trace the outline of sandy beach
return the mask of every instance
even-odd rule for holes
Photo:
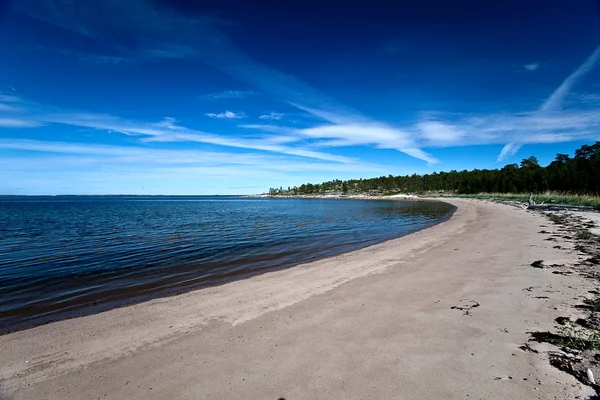
[[[571,243],[548,241],[539,231],[556,229],[543,214],[506,205],[476,200],[447,199],[458,207],[452,219],[414,234],[349,253],[231,283],[0,336],[0,399],[367,399],[571,399],[593,393],[590,388],[550,365],[543,350],[549,345],[529,342],[540,354],[518,348],[529,341],[531,331],[553,330],[555,317],[574,313],[571,306],[580,301],[591,287],[580,275],[561,275],[530,266],[535,261],[568,265],[578,262]]]

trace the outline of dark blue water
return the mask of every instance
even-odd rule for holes
[[[315,199],[248,199],[222,196],[216,197],[88,197],[60,196],[56,197],[0,197],[0,333],[24,328],[59,319],[90,313],[156,296],[216,284],[337,254],[377,243],[422,229],[449,217],[453,208],[445,203]]]

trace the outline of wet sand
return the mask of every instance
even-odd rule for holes
[[[451,220],[416,233],[361,250],[232,283],[0,336],[0,356],[1,398],[14,399],[281,399],[381,399],[385,398],[570,399],[590,391],[573,377],[550,366],[544,356],[519,349],[529,338],[528,331],[552,330],[555,318],[586,291],[586,282],[577,275],[563,276],[530,266],[534,260],[566,264],[575,262],[576,254],[560,249],[537,232],[550,222],[541,214],[514,207],[476,200],[450,199],[458,208]]]

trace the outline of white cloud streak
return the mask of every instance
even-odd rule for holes
[[[227,111],[220,113],[206,113],[205,115],[212,118],[223,119],[241,119],[246,117],[247,116],[243,113],[236,113],[231,111]]]
[[[522,67],[527,70],[532,72],[537,70],[538,68],[539,70],[540,64],[536,62],[535,63],[527,64]]]
[[[496,144],[506,145],[499,158],[503,159],[528,143],[553,143],[598,138],[599,119],[596,110],[561,110],[565,98],[577,83],[596,66],[600,57],[600,47],[596,49],[580,67],[571,74],[537,111],[514,114],[504,114],[426,117],[409,126],[397,127],[372,119],[351,108],[295,77],[260,63],[241,50],[217,28],[220,22],[210,18],[195,20],[145,0],[133,0],[126,2],[118,0],[92,0],[75,4],[66,0],[15,0],[14,5],[20,11],[45,21],[74,31],[124,52],[142,57],[179,58],[195,58],[277,99],[287,103],[324,121],[311,128],[297,130],[281,127],[282,143],[275,140],[264,143],[254,140],[220,137],[181,127],[164,127],[153,124],[132,123],[108,117],[106,121],[76,117],[65,123],[107,129],[128,134],[144,135],[144,141],[188,141],[217,142],[222,145],[279,152],[346,162],[350,160],[304,148],[281,145],[292,136],[298,137],[298,142],[322,147],[367,145],[379,148],[394,149],[430,163],[438,161],[420,148]],[[112,40],[114,29],[130,34],[126,45]],[[537,62],[523,67],[533,72],[540,66]],[[265,127],[265,131],[273,133],[275,128]],[[227,113],[211,113],[214,118]],[[105,23],[110,15],[111,24]]]
[[[459,119],[455,115],[447,117],[439,115],[435,123],[427,122],[427,134],[422,131],[424,124],[420,123],[415,126],[415,134],[422,138],[421,144],[426,147],[438,147],[516,143],[520,144],[537,143],[553,143],[600,138],[600,133],[597,128],[600,124],[600,113],[594,110],[570,110],[543,114],[538,111],[516,114],[496,114],[475,116],[469,115]]]
[[[77,50],[66,48],[46,47],[38,46],[35,46],[28,48],[33,51],[48,53],[58,54],[67,58],[73,59],[78,62],[86,64],[109,65],[117,65],[131,62],[132,60],[125,57],[112,55],[92,53],[87,53]]]
[[[21,100],[18,96],[10,95],[0,94],[0,102],[11,103],[17,103],[21,102]]]
[[[506,159],[511,157],[515,155],[521,147],[522,145],[515,143],[509,143],[504,146],[501,151],[497,159],[497,161],[505,160]]]
[[[229,90],[227,91],[218,92],[214,93],[211,93],[199,96],[198,99],[203,100],[211,100],[232,99],[240,99],[245,98],[256,95],[257,93],[253,91],[247,91]]]
[[[287,134],[293,131],[294,129],[289,127],[271,124],[243,124],[237,126],[243,128],[260,130],[266,132]]]
[[[576,84],[587,74],[595,68],[600,58],[600,46],[598,46],[592,54],[572,73],[562,83],[542,105],[537,113],[526,118],[514,119],[527,122],[537,120],[550,132],[540,133],[535,133],[531,136],[522,128],[521,136],[505,145],[497,158],[497,162],[503,161],[510,157],[514,156],[524,143],[535,143],[537,139],[543,142],[559,142],[572,140],[576,137],[586,136],[599,137],[592,131],[588,130],[598,123],[595,116],[575,113],[575,115],[555,114],[561,110],[566,99]],[[536,63],[524,67],[532,72],[540,66]],[[545,126],[544,122],[550,124]]]
[[[7,112],[15,112],[19,111],[19,108],[8,104],[2,103],[0,103],[0,111]]]
[[[249,153],[212,152],[195,150],[174,150],[160,149],[151,147],[103,145],[53,141],[30,140],[9,138],[0,140],[0,150],[26,151],[38,155],[34,157],[2,157],[4,163],[0,163],[1,170],[17,170],[39,168],[48,165],[58,168],[72,168],[74,162],[79,165],[93,165],[116,166],[131,168],[169,168],[180,171],[184,168],[193,168],[200,169],[213,168],[215,172],[221,167],[226,168],[252,167],[252,170],[296,172],[329,170],[343,172],[350,172],[357,169],[380,172],[381,168],[376,165],[359,162],[347,164],[334,162],[310,161],[305,158]]]
[[[6,118],[0,117],[0,128],[29,128],[42,126],[43,124],[37,121],[33,120],[22,119],[16,118]]]
[[[416,147],[413,140],[407,138],[413,135],[409,132],[390,127],[384,124],[372,123],[357,123],[355,124],[333,124],[321,125],[309,128],[299,129],[269,125],[241,125],[241,127],[260,130],[266,132],[279,133],[284,135],[276,138],[283,138],[281,142],[288,142],[306,140],[310,140],[313,147],[338,147],[361,146],[369,145],[381,149],[391,149],[400,151],[418,159],[424,160],[430,164],[438,163],[437,159]]]
[[[90,63],[102,65],[116,65],[130,62],[130,60],[126,58],[117,56],[100,55],[96,54],[89,55],[83,55],[80,57],[80,61],[86,63]]]
[[[284,113],[272,112],[268,114],[259,115],[259,119],[266,120],[282,120],[285,116],[286,114]]]
[[[140,54],[145,57],[177,58],[184,57],[201,59],[205,63],[242,81],[248,83],[279,100],[284,101],[330,123],[365,127],[384,124],[367,117],[295,77],[260,63],[241,50],[224,34],[214,27],[222,22],[209,18],[193,20],[186,16],[144,0],[133,0],[126,2],[115,0],[92,0],[74,5],[68,0],[16,0],[14,6],[16,10],[45,21],[77,32],[83,35],[113,46],[118,49]],[[410,151],[409,155],[431,162],[437,161],[422,151],[415,151],[417,145],[408,135],[401,139],[408,146],[396,149],[401,150],[406,147]],[[112,32],[117,28],[129,33],[128,49],[122,49],[123,44],[106,39],[115,37]],[[228,118],[225,115],[210,113],[213,118]],[[401,137],[405,132],[397,129],[396,136]],[[97,1],[102,7],[92,7]],[[109,16],[111,24],[105,23]],[[64,12],[57,12],[58,8]]]
[[[418,123],[418,128],[421,132],[423,140],[435,143],[439,146],[451,146],[462,142],[464,136],[464,132],[452,126],[436,121],[425,121]]]
[[[293,148],[284,144],[292,141],[286,139],[278,141],[274,140],[265,141],[261,138],[255,139],[246,139],[229,136],[218,135],[178,125],[173,118],[165,118],[158,122],[145,122],[126,120],[115,116],[80,112],[64,112],[48,111],[52,108],[37,104],[23,101],[19,98],[10,99],[23,105],[23,111],[16,117],[0,119],[0,126],[11,127],[32,127],[52,123],[117,132],[129,136],[141,136],[140,140],[144,142],[189,142],[204,143],[222,146],[271,152],[341,163],[354,163],[358,161],[353,158],[330,154],[298,146]]]
[[[571,100],[577,104],[580,104],[586,106],[591,106],[600,107],[600,93],[573,93],[569,96],[569,100]],[[567,101],[567,104],[572,102],[571,101]]]
[[[563,82],[541,107],[541,111],[555,111],[560,109],[563,103],[565,98],[576,84],[587,74],[595,68],[600,58],[600,46],[595,49],[595,50],[586,60],[586,61],[569,76]]]

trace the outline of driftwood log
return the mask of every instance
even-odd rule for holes
[[[533,199],[533,194],[531,193],[529,197],[526,209],[533,209],[554,211],[567,210],[592,211],[599,211],[595,207],[587,206],[564,205],[562,204],[546,204],[548,205],[541,204],[537,205]]]
[[[529,205],[525,208],[530,209],[548,210],[552,211],[569,210],[590,211],[598,211],[596,208],[589,206],[561,205],[563,204],[553,204],[551,205]]]

